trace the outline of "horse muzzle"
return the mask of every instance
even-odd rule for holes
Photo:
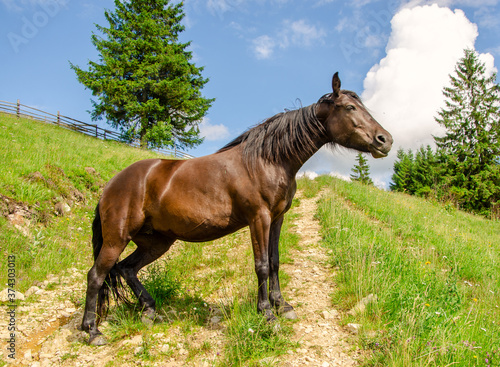
[[[383,134],[377,134],[373,142],[368,148],[370,152],[374,158],[381,158],[386,157],[392,148],[393,140],[392,136],[388,133]]]

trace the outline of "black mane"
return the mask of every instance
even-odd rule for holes
[[[259,158],[261,158],[272,163],[280,163],[294,159],[299,159],[302,163],[313,154],[318,148],[315,142],[317,139],[325,134],[325,128],[316,117],[315,112],[315,104],[299,109],[277,114],[262,123],[251,128],[236,138],[218,151],[221,152],[226,151],[240,145],[243,145],[243,158],[249,168],[253,167]]]

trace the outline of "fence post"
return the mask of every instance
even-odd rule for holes
[[[16,114],[17,118],[20,118],[20,101],[21,100],[17,99],[17,109],[16,113],[17,112]]]
[[[96,129],[96,138],[98,138],[98,125],[97,124],[95,125]]]
[[[60,111],[57,111],[57,125],[61,124],[60,123]]]

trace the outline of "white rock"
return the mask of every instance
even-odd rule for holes
[[[358,334],[360,329],[361,329],[362,325],[360,324],[351,323],[347,324],[347,330],[352,333],[354,334]]]
[[[28,349],[24,354],[24,359],[28,361],[31,361],[32,359],[32,354],[31,349]]]
[[[0,302],[7,302],[14,298],[12,298],[12,295],[14,295],[14,292],[15,292],[15,300],[24,300],[25,298],[25,296],[21,293],[17,291],[12,292],[14,291],[11,290],[9,293],[9,288],[6,288],[0,292]],[[10,296],[11,298],[8,297]]]
[[[349,311],[348,310],[348,314],[355,315],[361,313],[365,311],[366,307],[369,303],[376,302],[378,299],[377,295],[371,294],[368,295],[361,300]]]
[[[331,318],[329,312],[327,311],[323,311],[322,310],[321,315],[324,319],[329,319]]]
[[[32,286],[25,292],[25,296],[28,297],[29,297],[34,294],[39,294],[37,293],[42,291],[41,290],[38,286]]]
[[[143,343],[143,339],[142,335],[137,335],[133,337],[133,338],[129,340],[127,344],[138,345]]]
[[[163,344],[160,348],[160,352],[163,353],[168,353],[170,349],[170,345],[168,344]]]

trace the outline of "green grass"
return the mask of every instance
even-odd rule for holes
[[[0,168],[0,194],[8,197],[9,203],[0,198],[0,208],[3,215],[8,214],[10,207],[17,205],[29,210],[32,214],[28,222],[21,223],[25,233],[9,224],[4,216],[0,216],[0,252],[5,259],[10,254],[16,255],[16,289],[22,292],[37,282],[43,281],[48,273],[59,273],[68,268],[75,267],[87,270],[90,265],[91,254],[90,239],[90,225],[101,188],[114,174],[135,161],[147,158],[159,157],[159,155],[151,152],[133,148],[113,141],[103,141],[58,127],[28,119],[18,119],[9,115],[0,114],[0,153],[4,163]],[[60,202],[69,203],[72,213],[63,217],[55,216],[55,205]],[[0,261],[0,280],[5,283],[7,261]]]
[[[343,323],[353,322],[363,324],[360,340],[361,346],[371,352],[364,364],[372,366],[445,366],[457,363],[462,366],[489,365],[500,365],[500,334],[498,325],[500,321],[500,223],[461,212],[442,205],[402,194],[395,194],[354,183],[328,178],[329,193],[321,200],[318,216],[322,225],[325,246],[331,249],[333,265],[338,268],[336,279],[338,290],[331,298],[335,306],[346,312],[367,295],[376,294],[379,301],[369,304],[365,312],[354,316],[346,314]]]
[[[9,202],[2,199],[0,222],[0,249],[5,259],[10,253],[16,256],[16,289],[22,292],[31,286],[46,279],[48,273],[59,274],[74,266],[86,272],[92,264],[91,245],[91,224],[99,195],[106,182],[123,168],[140,159],[159,157],[158,154],[129,147],[116,142],[99,140],[40,122],[0,114],[0,153],[7,163],[0,167],[0,192]],[[256,293],[257,285],[248,230],[243,230],[219,240],[205,243],[176,243],[164,257],[138,274],[156,301],[158,312],[165,317],[165,322],[148,326],[142,323],[138,306],[117,305],[111,308],[109,318],[101,328],[113,344],[138,334],[143,336],[142,351],[134,356],[147,364],[152,361],[162,361],[178,352],[176,347],[180,342],[188,352],[188,361],[200,360],[217,352],[220,354],[216,363],[223,365],[253,365],[266,358],[272,360],[292,346],[287,337],[291,329],[284,324],[281,330],[271,329],[256,312]],[[213,344],[211,340],[205,340],[200,346],[192,346],[185,340],[207,327],[215,309],[222,310],[225,343],[221,346]],[[290,249],[298,246],[298,236],[291,231],[293,219],[290,215],[284,223],[281,241],[282,262],[291,263]],[[14,204],[32,213],[32,217],[23,220],[17,228],[5,218]],[[134,349],[130,347],[117,355],[110,365],[118,365],[129,358]],[[55,216],[55,205],[61,202],[69,204],[72,212],[64,216]],[[167,353],[156,351],[164,340],[155,336],[163,334],[173,338],[169,343],[172,347]],[[7,275],[7,261],[0,261],[0,270],[2,282]],[[287,274],[281,273],[282,285],[286,285]],[[125,252],[130,253],[135,247],[132,243]],[[249,336],[248,328],[255,330]],[[65,358],[74,358],[68,354]]]
[[[332,263],[337,269],[334,281],[339,288],[332,296],[332,303],[344,313],[343,323],[355,322],[364,325],[358,337],[361,347],[367,351],[364,366],[443,366],[454,364],[467,366],[500,365],[500,295],[500,223],[464,213],[449,207],[401,194],[388,193],[377,189],[322,176],[314,180],[300,180],[299,187],[307,198],[324,191],[317,215],[321,222],[325,246],[330,250]],[[0,211],[0,250],[5,260],[10,253],[16,256],[16,289],[22,292],[31,286],[46,279],[48,273],[59,274],[73,267],[86,271],[91,265],[91,224],[94,209],[103,185],[116,173],[133,162],[159,155],[114,142],[102,141],[38,122],[0,114],[0,153],[6,160],[0,169]],[[289,339],[291,321],[281,320],[281,331],[266,324],[256,312],[256,279],[248,230],[243,230],[216,241],[204,243],[176,243],[162,259],[139,275],[156,299],[159,312],[166,316],[166,321],[148,327],[141,322],[138,307],[114,306],[104,332],[114,344],[137,334],[143,335],[142,351],[136,357],[146,364],[177,355],[176,345],[182,344],[187,352],[187,361],[195,363],[206,360],[217,365],[272,365],[279,361],[279,356],[295,346]],[[285,217],[280,243],[281,262],[294,264],[290,249],[300,250],[299,237],[293,231],[294,213]],[[207,339],[198,345],[189,345],[190,336],[203,334],[215,309],[222,310],[223,344]],[[5,217],[13,205],[29,210],[33,215],[17,228]],[[347,311],[369,294],[376,294],[379,301],[371,303],[363,313],[350,316]],[[71,205],[71,212],[65,216],[56,216],[54,207],[59,201]],[[127,360],[133,351],[124,348],[110,364],[117,365]],[[6,283],[6,261],[0,261],[0,280]],[[164,342],[163,334],[170,338],[168,351],[158,352]],[[286,299],[287,273],[280,276]]]

